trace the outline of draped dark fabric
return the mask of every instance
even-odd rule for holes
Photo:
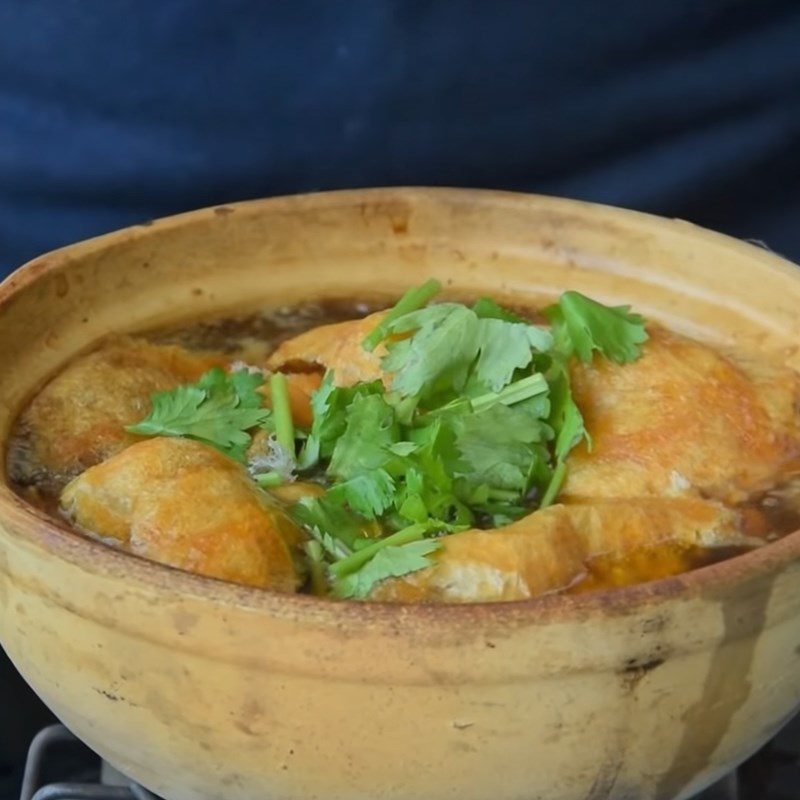
[[[232,200],[306,190],[396,184],[464,185],[529,190],[595,200],[686,218],[743,237],[764,240],[774,249],[800,260],[800,178],[800,5],[794,0],[542,0],[538,2],[430,0],[267,1],[263,0],[4,0],[0,4],[0,272],[46,249],[151,217]]]
[[[566,195],[681,217],[746,238],[762,239],[773,249],[800,261],[800,5],[796,0],[565,0],[467,2],[460,0],[292,0],[1,0],[0,5],[0,275],[47,249],[132,223],[196,207],[261,196],[321,189],[404,184],[492,187]],[[17,758],[43,717],[0,654],[0,772]]]

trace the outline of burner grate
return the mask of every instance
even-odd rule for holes
[[[160,800],[154,794],[132,782],[120,786],[103,783],[101,765],[98,758],[93,754],[65,727],[57,724],[45,728],[34,737],[29,750],[24,772],[20,800]],[[74,767],[65,769],[74,780],[67,782],[46,782],[46,777],[54,766],[63,765],[65,757],[71,757],[67,763],[82,765],[77,773]]]
[[[52,725],[39,732],[30,746],[24,772],[20,800],[160,800],[157,796],[117,772],[83,744],[64,725]],[[694,800],[800,800],[800,717],[797,717],[771,742],[737,770],[697,796]]]

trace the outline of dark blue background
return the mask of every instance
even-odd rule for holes
[[[0,275],[42,251],[107,230],[186,209],[252,197],[317,189],[396,184],[464,185],[540,191],[629,206],[688,219],[741,236],[764,240],[774,249],[800,261],[800,2],[793,0],[566,0],[471,2],[454,1],[326,0],[0,0]],[[0,654],[0,790],[33,734],[46,717]]]
[[[545,0],[541,2],[396,2],[377,0],[269,2],[265,0],[1,0],[0,5],[0,273],[49,248],[144,219],[214,203],[303,190],[388,184],[433,184],[499,187],[574,196],[682,217],[744,237],[764,240],[774,249],[800,260],[800,167],[800,3],[792,0]]]

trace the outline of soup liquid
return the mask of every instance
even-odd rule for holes
[[[223,353],[232,360],[260,365],[281,342],[313,327],[362,317],[382,307],[378,304],[348,300],[330,300],[273,309],[242,316],[199,321],[192,324],[155,330],[142,336],[152,343],[180,345],[190,350]],[[597,555],[588,561],[584,577],[567,589],[570,594],[631,584],[633,576],[640,576],[641,582],[684,572],[724,560],[748,551],[748,547],[690,548],[672,548],[668,545],[659,545],[622,556],[611,553]],[[761,539],[770,541],[800,528],[800,468],[797,475],[740,509],[754,520],[755,534]],[[11,482],[15,490],[31,504],[43,510],[63,525],[58,508],[58,494],[64,481],[53,475],[42,473],[24,485]],[[12,436],[8,456],[8,473],[16,474],[14,459],[24,453],[25,432],[18,427]],[[514,312],[540,323],[542,318],[518,307]]]

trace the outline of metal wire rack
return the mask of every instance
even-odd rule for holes
[[[155,795],[139,785],[128,780],[111,770],[81,744],[79,740],[65,726],[57,724],[44,728],[34,738],[29,749],[24,772],[20,800],[160,800]],[[83,748],[84,752],[76,757],[82,766],[78,780],[46,783],[44,778],[48,762],[56,758],[63,760],[65,751]],[[76,772],[70,769],[71,777]],[[91,760],[97,762],[92,766]]]

